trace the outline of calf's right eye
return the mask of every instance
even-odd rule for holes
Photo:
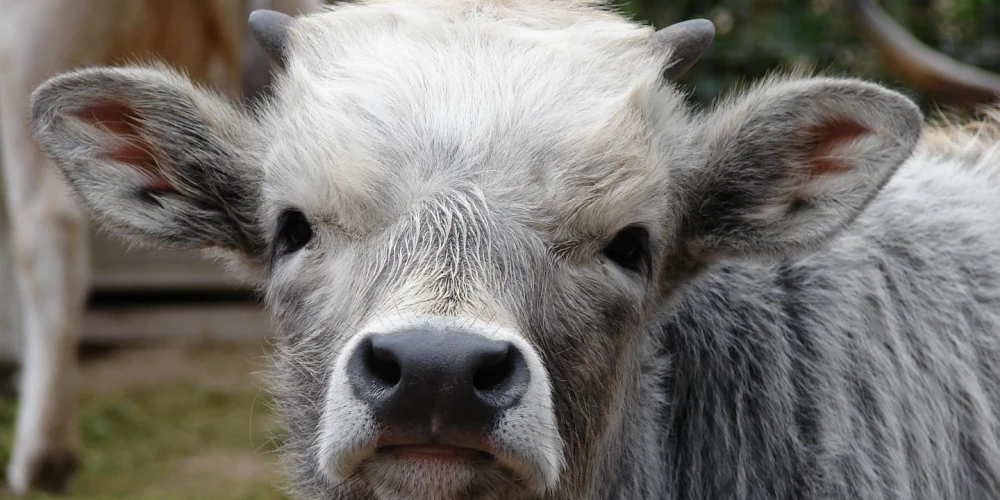
[[[312,228],[306,217],[301,211],[294,209],[287,209],[279,216],[277,237],[278,241],[279,251],[282,255],[296,252],[305,246],[311,240],[313,233]]]

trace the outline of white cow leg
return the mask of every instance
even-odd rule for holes
[[[56,176],[55,169],[28,139],[28,133],[22,122],[23,114],[13,113],[20,106],[3,106],[25,92],[7,87],[0,103],[3,119],[0,130],[3,135],[4,184],[10,218],[10,240],[21,312],[24,343],[19,406],[16,423],[14,447],[8,470],[8,485],[15,494],[22,494],[34,488],[56,492],[64,491],[77,466],[77,455],[80,448],[75,396],[78,345],[89,278],[89,244],[85,221],[68,194],[68,190]]]
[[[13,259],[10,249],[9,226],[9,220],[6,210],[6,203],[2,188],[0,190],[0,399],[11,397],[16,393],[16,372],[21,363],[23,348],[22,332],[18,319],[20,307],[18,299],[18,291],[14,282]],[[0,185],[2,185],[2,174],[0,174]]]
[[[20,299],[23,306],[23,322],[25,342],[14,450],[8,472],[9,484],[14,491],[22,493],[33,487],[53,491],[64,491],[67,478],[74,472],[79,444],[74,385],[77,368],[77,349],[85,302],[88,257],[87,252],[86,226],[77,214],[63,208],[51,207],[54,199],[47,196],[33,207],[31,218],[18,216],[17,222],[30,223],[25,227],[15,227],[12,233]]]

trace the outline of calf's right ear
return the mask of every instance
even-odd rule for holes
[[[132,243],[155,248],[220,248],[252,255],[263,249],[255,224],[259,185],[247,153],[255,139],[254,122],[224,98],[196,87],[186,78],[164,67],[127,67],[77,70],[54,77],[40,85],[31,96],[30,117],[33,139],[53,160],[93,220],[112,233]]]

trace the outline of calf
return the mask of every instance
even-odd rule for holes
[[[231,256],[234,266],[258,278],[281,335],[272,388],[290,429],[284,454],[294,490],[303,499],[914,498],[988,498],[1000,491],[1000,232],[1000,155],[993,135],[948,131],[955,144],[920,143],[923,115],[905,96],[866,81],[795,74],[768,78],[702,111],[689,108],[674,81],[699,58],[715,34],[707,20],[687,21],[655,32],[592,1],[506,0],[370,0],[295,19],[265,11],[250,15],[255,33],[281,66],[272,97],[251,115],[164,67],[137,65],[76,70],[48,80],[33,93],[30,110],[33,137],[53,159],[95,221],[128,241],[160,248],[203,248]]]
[[[180,68],[196,80],[213,83],[234,98],[241,95],[241,87],[254,94],[266,83],[257,76],[244,79],[243,64],[249,64],[253,76],[254,51],[244,51],[245,0],[17,0],[3,3],[4,14],[0,22],[0,133],[3,173],[0,188],[0,323],[0,351],[22,363],[21,404],[18,413],[14,448],[7,472],[10,489],[21,494],[33,485],[61,491],[75,467],[78,446],[74,391],[77,342],[89,280],[88,233],[83,215],[41,151],[29,140],[28,101],[31,91],[46,78],[82,65],[108,64],[127,58],[155,58]],[[320,0],[278,0],[262,2],[290,13],[317,9]],[[16,353],[21,338],[25,342],[23,353]]]

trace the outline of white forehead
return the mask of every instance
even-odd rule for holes
[[[523,167],[535,160],[565,164],[586,163],[588,154],[635,156],[633,139],[645,136],[645,131],[628,129],[636,111],[646,101],[668,55],[648,42],[653,30],[588,3],[545,0],[509,1],[387,0],[344,4],[297,21],[293,29],[291,59],[278,84],[276,103],[267,118],[272,130],[271,156],[266,165],[272,198],[322,211],[326,206],[343,217],[348,206],[407,202],[408,190],[433,181],[436,172],[452,178],[493,170],[492,176],[526,177]]]

